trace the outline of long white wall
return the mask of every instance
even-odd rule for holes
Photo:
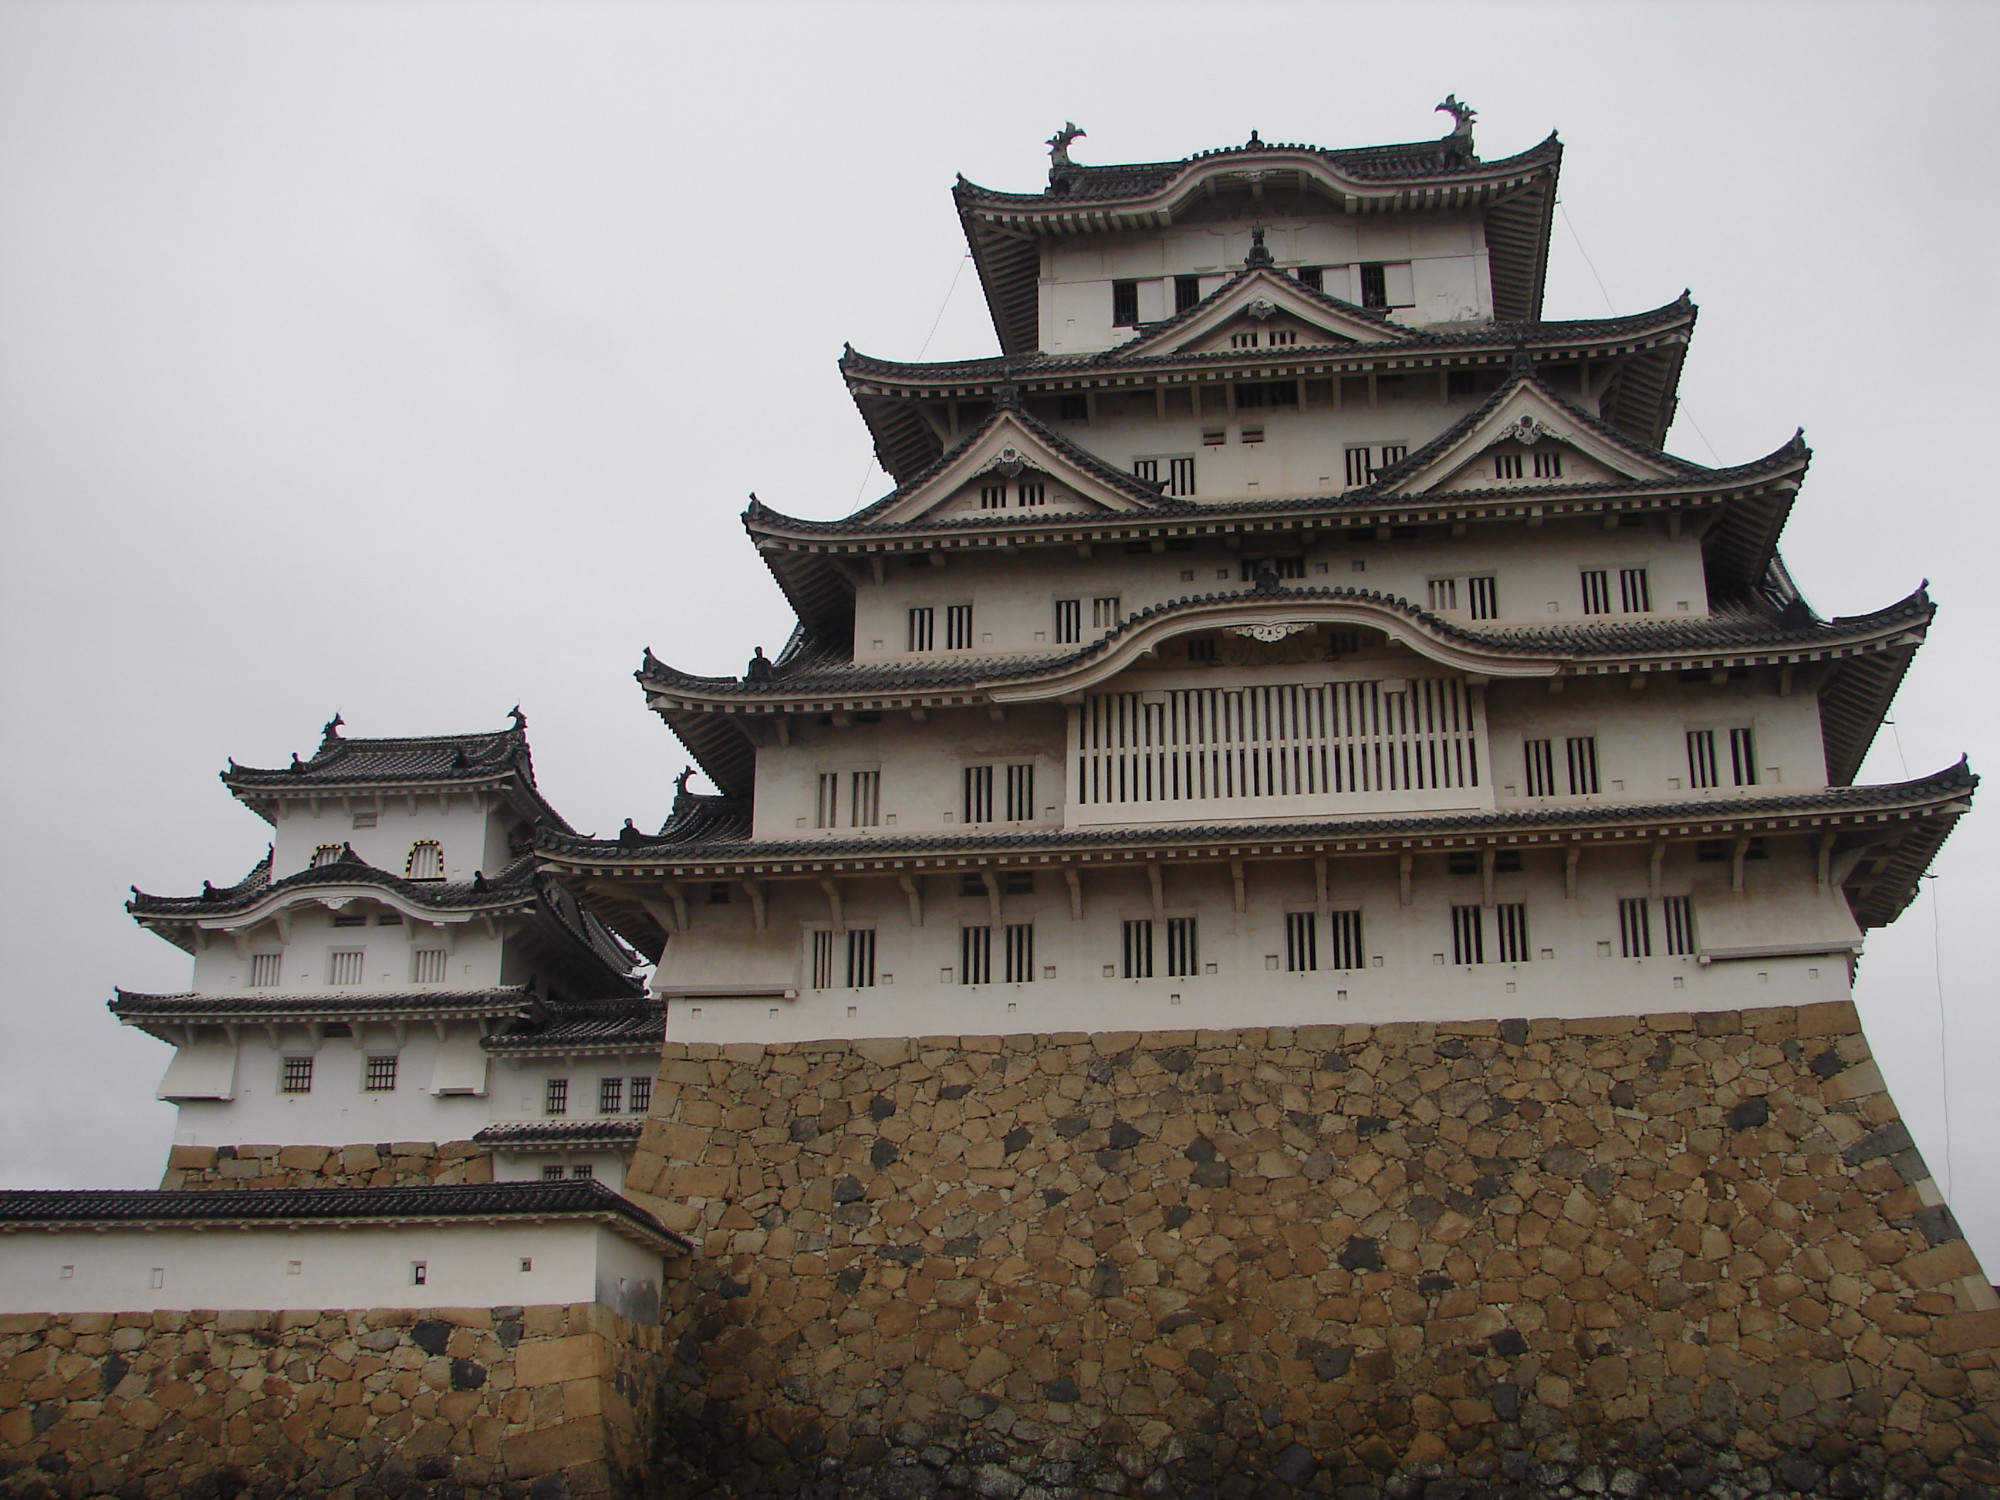
[[[216,1228],[18,1230],[0,1234],[0,1311],[11,1313],[119,1312],[165,1309],[296,1309],[534,1305],[597,1302],[642,1321],[657,1321],[662,1268],[659,1255],[594,1222],[574,1220],[511,1224],[409,1224],[381,1227],[264,1226]]]

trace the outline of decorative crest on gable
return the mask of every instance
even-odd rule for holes
[[[990,470],[1010,479],[1018,475],[1025,466],[1025,462],[1016,448],[1010,446],[1002,449],[990,466]]]
[[[1266,643],[1276,643],[1294,635],[1313,630],[1316,626],[1311,622],[1283,622],[1279,623],[1262,623],[1223,627],[1223,634],[1249,638]]]
[[[1496,440],[1511,439],[1525,446],[1531,446],[1546,438],[1559,438],[1560,434],[1531,414],[1522,413],[1515,421],[1495,434]]]
[[[1276,304],[1267,298],[1259,298],[1249,304],[1246,310],[1250,317],[1261,322],[1267,320],[1278,311]]]

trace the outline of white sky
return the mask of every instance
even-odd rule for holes
[[[213,780],[226,758],[278,765],[337,709],[360,736],[492,728],[523,703],[545,792],[585,831],[661,821],[684,755],[630,681],[642,649],[714,673],[783,643],[789,616],[736,521],[747,491],[792,514],[835,517],[888,487],[834,369],[842,341],[890,358],[978,356],[996,348],[974,279],[963,258],[950,181],[1038,189],[1050,131],[1074,118],[1081,162],[1168,159],[1249,136],[1344,146],[1442,135],[1447,90],[1477,105],[1482,154],[1512,155],[1560,126],[1567,148],[1546,310],[1559,318],[1635,312],[1692,288],[1702,310],[1671,448],[1708,464],[1765,455],[1802,424],[1818,455],[1785,541],[1791,567],[1822,614],[1876,609],[1928,577],[1944,609],[1863,779],[2000,764],[1994,653],[1995,482],[1977,443],[1993,426],[1999,9],[1973,5],[1149,5],[15,4],[0,9],[0,749],[5,775],[0,1185],[151,1186],[163,1164],[172,1111],[150,1101],[167,1049],[107,1017],[110,988],[184,988],[189,960],[123,916],[127,883],[170,894],[233,881],[261,855],[267,831]],[[1937,1177],[1945,1179],[1948,1082],[1952,1200],[1991,1273],[2000,1275],[2000,1014],[1983,929],[2000,903],[2000,810],[1984,805],[1951,840],[1930,894],[1869,944],[1859,988],[1871,1039]]]

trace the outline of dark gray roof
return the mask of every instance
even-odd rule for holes
[[[294,759],[290,767],[266,768],[239,766],[232,760],[220,776],[233,793],[253,805],[262,799],[259,794],[306,790],[354,791],[369,787],[402,788],[414,785],[508,782],[521,800],[524,810],[555,827],[568,826],[538,792],[523,718],[516,709],[514,725],[504,730],[453,735],[394,738],[345,738],[340,733],[342,722],[338,716],[326,725],[320,745],[308,760]]]
[[[0,1192],[0,1228],[111,1224],[195,1224],[208,1222],[333,1223],[393,1219],[464,1219],[585,1217],[615,1220],[641,1232],[644,1237],[685,1254],[692,1246],[636,1204],[595,1180],[560,1182],[515,1182],[472,1185],[292,1189],[76,1191],[36,1190]]]
[[[552,1148],[603,1146],[623,1148],[637,1144],[644,1120],[632,1118],[567,1121],[538,1121],[495,1124],[479,1130],[472,1136],[473,1144],[493,1147]]]
[[[569,1005],[549,1008],[524,1026],[487,1039],[481,1044],[490,1052],[509,1053],[556,1052],[568,1049],[597,1050],[656,1048],[664,1037],[664,1006],[649,999],[597,1005]],[[618,847],[634,847],[622,841]]]
[[[530,987],[517,985],[474,990],[420,990],[289,993],[281,991],[249,991],[227,995],[196,993],[154,994],[117,989],[108,1007],[119,1019],[135,1022],[230,1018],[259,1019],[295,1015],[337,1017],[413,1011],[479,1012],[493,1015],[530,1014],[540,1001]]]

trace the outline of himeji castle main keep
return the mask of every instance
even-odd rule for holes
[[[1922,588],[1865,615],[1822,618],[1778,552],[1811,457],[1801,435],[1743,463],[1709,468],[1664,450],[1697,314],[1688,294],[1632,317],[1550,322],[1542,305],[1561,144],[1482,161],[1459,101],[1443,140],[1336,150],[1260,140],[1156,164],[1080,165],[1066,125],[1037,191],[953,190],[1001,352],[919,365],[846,350],[839,367],[894,489],[841,520],[801,519],[752,500],[743,525],[798,620],[785,645],[718,679],[644,652],[637,687],[693,759],[662,829],[578,834],[537,788],[525,729],[368,739],[330,722],[312,755],[223,777],[271,847],[246,878],[179,897],[133,892],[132,916],[194,957],[186,994],[117,993],[111,1012],[171,1047],[160,1092],[180,1116],[159,1191],[0,1193],[0,1496],[259,1492],[622,1495],[1369,1497],[2000,1494],[2000,1303],[1894,1109],[1850,1003],[1866,933],[1902,912],[1977,785],[1964,763],[1891,785],[1856,778],[1935,610]]]

